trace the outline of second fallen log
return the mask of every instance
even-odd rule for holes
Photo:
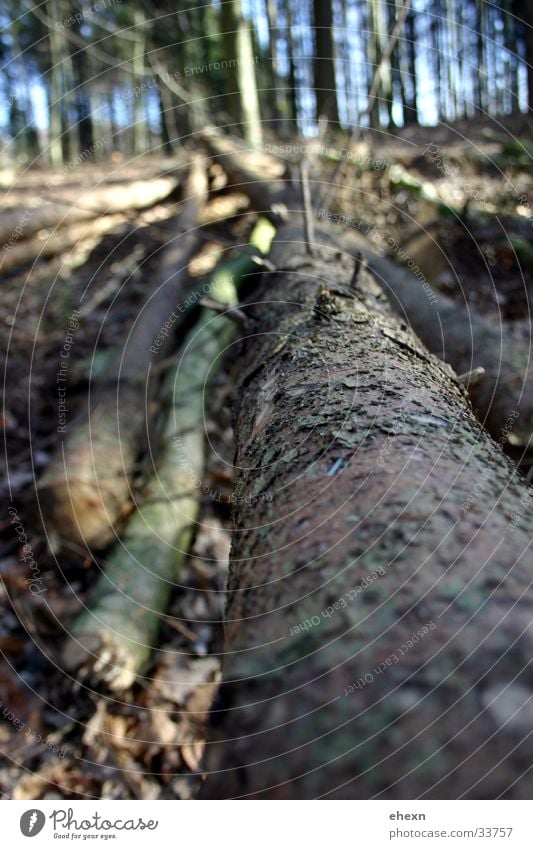
[[[270,256],[277,270],[269,275],[249,312],[255,321],[254,331],[244,343],[236,419],[235,529],[231,556],[223,682],[212,712],[213,738],[207,749],[205,796],[261,798],[530,798],[533,791],[530,709],[533,602],[531,598],[531,489],[473,416],[464,392],[452,375],[395,316],[365,269],[354,270],[321,233],[323,246],[308,255],[301,228],[281,229]]]
[[[167,382],[165,394],[169,408],[163,439],[165,446],[153,475],[121,538],[112,551],[97,582],[90,604],[74,622],[62,653],[66,668],[78,675],[86,675],[93,684],[103,684],[116,692],[130,686],[146,664],[154,648],[160,619],[187,553],[197,518],[205,455],[204,408],[212,379],[226,346],[233,338],[235,327],[228,317],[214,315],[210,309],[204,309],[198,323],[190,332]],[[246,276],[256,268],[249,254],[243,254],[219,266],[211,277],[210,290],[213,300],[223,305],[235,305],[237,293]],[[274,230],[267,220],[260,220],[252,233],[250,246],[267,253]]]

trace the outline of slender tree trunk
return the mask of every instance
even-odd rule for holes
[[[449,363],[460,375],[478,367],[486,369],[484,378],[468,387],[479,416],[489,431],[499,440],[513,411],[520,412],[509,431],[515,446],[526,446],[533,436],[533,377],[531,371],[529,346],[512,341],[508,332],[492,324],[471,310],[467,310],[443,294],[434,291],[419,269],[413,267],[413,273],[372,250],[369,242],[355,227],[347,231],[338,228],[337,237],[349,251],[358,247],[365,255],[373,271],[381,280],[395,310],[409,322],[432,352]],[[293,208],[287,183],[272,181],[265,175],[269,166],[273,171],[274,163],[268,164],[268,156],[255,163],[249,160],[245,164],[232,140],[206,140],[214,146],[215,154],[234,180],[247,192],[259,210],[284,204]],[[321,209],[318,217],[323,220],[327,210]]]
[[[313,0],[313,20],[315,36],[314,84],[316,99],[317,120],[323,117],[327,118],[329,124],[334,128],[339,125],[333,38],[333,21],[332,0]]]
[[[237,73],[241,104],[241,109],[243,120],[243,129],[246,140],[254,147],[260,147],[263,139],[262,130],[260,106],[257,88],[257,82],[255,69],[256,61],[254,54],[251,25],[240,16],[238,25],[236,41]]]
[[[228,64],[226,72],[225,100],[225,110],[238,129],[242,122],[242,114],[235,63],[236,57],[236,34],[238,26],[238,14],[240,7],[232,0],[221,5],[222,40],[225,54]]]
[[[273,98],[273,113],[275,121],[274,129],[282,136],[286,133],[286,123],[288,115],[288,105],[281,85],[279,73],[278,40],[278,27],[279,12],[277,0],[266,0],[266,8],[269,31],[269,59],[271,63],[271,73],[270,73]]]
[[[417,84],[416,55],[417,48],[416,29],[415,19],[416,15],[415,9],[411,8],[406,18],[405,31],[405,36],[407,43],[407,63],[409,82],[409,86],[411,90],[410,96],[406,99],[407,107],[404,112],[405,119],[407,124],[419,124]]]
[[[159,110],[160,118],[160,133],[163,151],[169,156],[173,154],[173,149],[168,126],[167,120],[167,114],[163,95],[161,90],[161,86],[159,86],[158,91]]]
[[[484,41],[484,37],[486,21],[486,14],[484,6],[484,0],[477,0],[477,11],[476,22],[477,38],[476,42],[477,64],[476,82],[477,100],[477,112],[480,114],[485,112],[488,108],[487,99],[487,77],[486,79],[487,68],[486,45]]]
[[[235,333],[235,326],[227,315],[216,316],[206,307],[185,339],[172,373],[164,383],[163,396],[169,408],[163,439],[163,447],[141,502],[128,522],[122,540],[113,549],[92,593],[91,605],[75,621],[62,653],[66,668],[78,673],[84,668],[94,684],[105,683],[109,689],[120,690],[129,687],[146,664],[155,646],[160,617],[165,611],[172,587],[186,558],[197,518],[205,456],[204,415],[206,400],[216,369]],[[219,266],[210,277],[209,295],[223,306],[236,305],[239,286],[258,269],[251,256],[268,252],[273,234],[273,226],[261,218],[251,234],[250,254],[242,253]]]
[[[51,67],[50,72],[49,117],[49,150],[51,165],[57,169],[63,164],[62,127],[62,96],[61,47],[60,37],[55,27],[51,25],[48,31]],[[47,11],[49,17],[54,23],[57,19],[57,5],[55,0],[48,0]]]
[[[222,686],[212,712],[213,740],[208,746],[205,795],[211,798],[458,798],[531,797],[529,720],[531,636],[531,572],[526,554],[533,528],[525,513],[531,492],[495,443],[482,431],[454,378],[388,310],[383,296],[363,269],[352,285],[353,268],[333,247],[316,249],[313,258],[303,248],[302,227],[280,230],[271,258],[276,268],[253,299],[254,332],[243,342],[236,422],[235,528],[231,559]]]
[[[35,118],[32,100],[32,92],[25,59],[21,47],[19,35],[20,21],[12,21],[9,29],[13,42],[14,76],[18,83],[22,85],[24,93],[23,110],[19,105],[19,98],[13,93],[14,89],[12,74],[6,73],[7,98],[11,105],[9,118],[10,122],[10,127],[14,135],[19,137],[18,141],[28,158],[35,159],[40,155],[40,147],[38,135],[35,123]]]

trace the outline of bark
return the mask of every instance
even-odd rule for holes
[[[187,264],[198,249],[198,239],[195,229],[199,211],[207,196],[207,178],[199,158],[193,164],[185,189],[182,210],[177,222],[175,235],[165,248],[156,282],[125,342],[109,370],[101,381],[89,391],[85,407],[77,419],[63,426],[60,445],[38,486],[46,523],[54,546],[58,548],[65,542],[97,548],[105,547],[115,536],[115,529],[130,501],[131,476],[149,424],[148,405],[154,382],[149,379],[151,363],[162,357],[171,335],[161,338],[161,331],[178,305],[187,279]]]
[[[243,342],[236,422],[235,528],[230,569],[223,682],[213,709],[213,739],[208,746],[206,796],[210,798],[373,798],[493,798],[501,792],[512,798],[530,798],[533,788],[529,715],[531,638],[531,571],[524,553],[531,540],[532,522],[525,514],[531,493],[516,470],[479,425],[452,373],[427,351],[411,331],[394,316],[366,270],[350,285],[353,268],[336,250],[316,247],[314,259],[304,252],[301,228],[282,228],[271,255],[277,271],[267,277],[253,307],[254,333]]]
[[[41,230],[93,219],[103,215],[148,207],[168,197],[179,185],[176,177],[169,176],[151,180],[139,180],[126,184],[105,185],[92,188],[84,192],[75,192],[59,187],[55,192],[53,188],[43,190],[44,194],[39,198],[33,197],[31,205],[0,213],[0,242],[6,251],[8,245],[30,237]]]
[[[48,0],[47,7],[47,13],[52,22],[48,31],[48,38],[50,54],[50,81],[49,104],[49,141],[48,150],[52,167],[60,168],[63,163],[62,128],[62,109],[61,102],[63,94],[62,87],[62,77],[61,62],[62,58],[61,41],[58,31],[55,27],[55,22],[61,19],[57,11],[57,3],[53,0]]]
[[[66,668],[78,674],[84,669],[95,684],[104,683],[114,691],[129,688],[148,661],[156,642],[160,618],[165,611],[172,588],[185,559],[196,522],[205,455],[204,410],[210,385],[216,372],[216,365],[234,334],[234,324],[225,316],[215,319],[210,309],[204,309],[197,324],[185,340],[180,358],[167,383],[164,393],[169,409],[163,440],[166,446],[145,492],[145,498],[131,517],[121,541],[114,547],[100,576],[90,605],[75,621],[62,653]],[[250,254],[242,254],[220,266],[214,273],[210,282],[210,295],[222,304],[237,304],[237,291],[257,268]],[[268,253],[273,232],[271,224],[264,219],[259,221],[251,235],[249,248],[262,254]]]

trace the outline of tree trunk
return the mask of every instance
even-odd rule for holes
[[[490,433],[499,441],[503,432],[512,444],[526,446],[531,439],[533,431],[533,376],[530,371],[530,354],[528,349],[514,341],[506,328],[491,324],[472,310],[467,310],[448,297],[431,289],[428,282],[389,260],[365,249],[362,240],[361,245],[371,267],[387,293],[396,312],[407,319],[413,329],[432,352],[450,364],[458,374],[465,374],[479,367],[485,370],[484,378],[467,387],[478,416]],[[506,426],[513,411],[518,412],[510,429]]]
[[[234,125],[234,130],[239,131],[242,120],[241,108],[235,64],[228,60],[235,59],[235,44],[238,21],[235,3],[231,0],[221,4],[221,12],[222,41],[225,55],[228,61],[225,74],[226,78],[225,83],[224,103],[227,116]]]
[[[50,79],[49,102],[49,153],[51,166],[58,169],[63,163],[62,128],[62,98],[63,94],[62,87],[61,58],[61,39],[52,22],[48,31],[48,37],[50,53]],[[48,0],[47,7],[47,14],[53,23],[59,20],[56,3],[52,0]]]
[[[185,284],[188,262],[198,249],[198,239],[195,228],[200,207],[204,204],[207,193],[207,178],[199,158],[193,164],[184,195],[184,199],[174,238],[167,244],[159,270],[159,277],[135,323],[103,381],[89,392],[86,407],[74,422],[60,424],[61,444],[38,486],[47,528],[57,549],[66,543],[86,547],[103,548],[115,537],[115,529],[130,502],[130,479],[149,427],[148,406],[154,382],[149,380],[151,364],[162,356],[171,336],[169,330]]]
[[[172,142],[170,136],[164,99],[160,86],[158,90],[159,111],[160,117],[160,129],[161,145],[164,152],[167,156],[171,156],[173,152]]]
[[[468,387],[478,414],[489,431],[499,440],[504,430],[515,445],[527,445],[533,432],[533,377],[530,373],[529,349],[508,338],[506,331],[491,324],[470,310],[466,310],[444,295],[436,292],[416,269],[411,273],[370,249],[369,243],[356,228],[345,231],[338,227],[336,237],[350,251],[357,247],[362,250],[389,297],[395,310],[408,321],[431,351],[444,359],[461,375],[482,366],[486,371],[484,379]],[[275,170],[276,159],[265,154],[257,161],[239,156],[235,142],[229,138],[206,137],[207,143],[218,153],[217,158],[233,180],[247,193],[258,209],[279,208],[284,204],[291,208],[290,187],[286,182],[269,180],[267,169]],[[506,425],[513,410],[519,413],[510,431]],[[318,218],[330,220],[328,210],[320,209]]]
[[[315,37],[314,84],[316,99],[317,120],[325,116],[333,128],[338,127],[339,123],[334,57],[333,34],[333,17],[331,0],[313,0],[313,17]]]
[[[266,0],[266,9],[269,32],[269,60],[271,63],[271,70],[270,74],[273,99],[273,108],[274,124],[273,129],[281,136],[287,135],[288,104],[285,96],[285,92],[281,86],[278,68],[279,64],[277,40],[278,40],[278,21],[279,13],[277,0]]]
[[[0,271],[4,273],[12,269],[35,260],[50,257],[61,253],[66,254],[71,247],[78,253],[83,246],[128,222],[127,216],[120,214],[102,216],[94,219],[58,229],[51,232],[45,240],[41,238],[27,239],[13,246],[9,251],[5,250],[0,257]]]
[[[512,465],[477,423],[455,379],[389,311],[386,301],[364,269],[351,285],[353,267],[335,249],[315,248],[315,258],[304,252],[301,228],[283,228],[271,255],[276,269],[253,300],[254,332],[243,343],[236,421],[235,527],[230,572],[223,682],[212,712],[214,739],[208,747],[206,793],[209,798],[371,798],[493,798],[502,792],[512,799],[532,797],[530,723],[531,571],[524,553],[530,543],[532,524],[525,514],[531,493]]]
[[[299,117],[298,104],[298,81],[296,71],[296,63],[295,46],[293,28],[293,18],[290,4],[290,0],[283,0],[286,24],[288,61],[289,68],[288,79],[288,100],[289,98],[292,125],[291,130],[295,135],[299,129],[298,121]]]
[[[239,189],[248,194],[258,211],[269,217],[277,219],[280,212],[282,213],[288,198],[286,176],[286,166],[280,161],[267,154],[249,150],[237,139],[222,135],[212,130],[205,130],[201,135],[202,140],[206,146],[212,158],[219,163]]]
[[[525,54],[527,70],[528,108],[533,111],[533,0],[525,0],[522,14],[518,15],[523,18],[525,22]]]
[[[89,88],[88,84],[91,78],[90,69],[90,54],[88,50],[81,49],[71,43],[70,48],[75,87],[74,97],[78,119],[77,128],[80,152],[83,152],[85,159],[94,160],[94,136],[91,104]],[[80,24],[76,22],[73,26],[73,32],[80,37]],[[71,15],[74,8],[69,3]]]
[[[133,85],[139,87],[141,92],[145,74],[145,60],[146,38],[144,29],[145,23],[145,18],[142,10],[134,10],[134,22],[135,26],[133,32],[137,38],[133,43],[133,53],[131,62],[133,73]],[[148,147],[147,140],[147,125],[144,107],[144,98],[142,94],[135,94],[133,98],[133,152],[135,156],[145,153]]]

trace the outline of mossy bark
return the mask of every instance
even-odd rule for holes
[[[352,265],[335,249],[316,248],[314,258],[303,251],[301,229],[282,229],[270,255],[278,271],[268,275],[253,307],[254,333],[244,341],[236,418],[235,527],[231,559],[222,686],[212,712],[213,734],[207,753],[205,796],[212,798],[495,798],[530,798],[532,793],[530,720],[533,683],[529,669],[532,646],[531,558],[526,557],[532,531],[530,490],[508,459],[481,427],[452,371],[436,359],[392,312],[370,274],[363,270],[351,287]]]

